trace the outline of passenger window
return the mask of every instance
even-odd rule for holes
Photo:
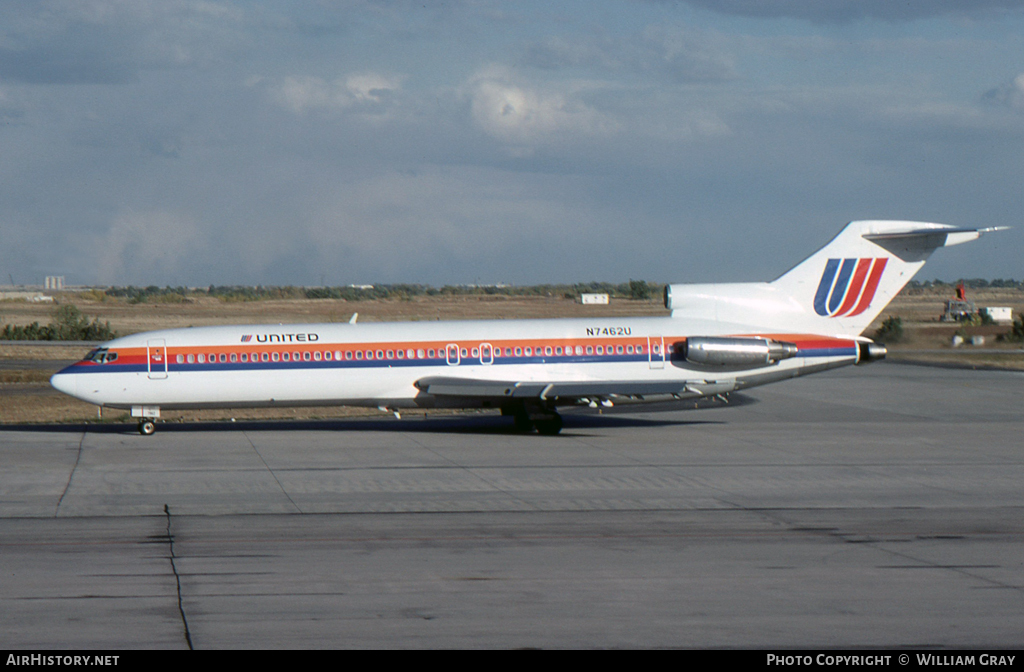
[[[384,354],[382,350],[378,350],[377,352],[376,350],[376,357],[378,360],[384,358]]]
[[[553,354],[553,350],[551,346],[546,346],[545,349],[545,354],[546,356],[550,356]]]
[[[361,351],[356,351],[355,354],[355,359],[358,360],[362,360],[363,358],[363,352]]]
[[[527,346],[524,350],[525,356],[530,357],[532,356],[533,350],[532,352],[532,347]]]
[[[425,351],[422,349],[418,349],[417,352],[417,358],[422,359],[425,357]]]
[[[198,363],[205,363],[205,355],[201,353],[197,355],[198,361]]]
[[[599,345],[597,346],[596,347],[596,354],[599,355],[603,355],[603,346]]]
[[[319,351],[315,351],[313,354],[313,359],[316,361],[321,361],[322,357],[322,355]],[[327,353],[327,356],[329,360],[330,354],[331,353]]]
[[[303,360],[306,361],[311,361],[312,357],[311,352],[309,351],[305,351],[302,356]]]
[[[271,361],[276,362],[280,361],[281,355],[277,352],[273,352],[271,355]]]
[[[515,350],[515,355],[516,357],[520,357],[523,355],[523,351],[521,347],[516,347]]]

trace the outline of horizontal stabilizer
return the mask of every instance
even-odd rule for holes
[[[946,240],[942,246],[949,246],[976,239],[985,233],[1007,230],[1011,227],[996,226],[998,227],[972,228],[938,228],[934,227],[913,229],[904,231],[877,233],[865,233],[862,237],[873,242],[878,241],[909,239],[930,236],[943,235],[948,236]],[[970,234],[962,237],[954,234]],[[951,234],[954,238],[948,238]]]

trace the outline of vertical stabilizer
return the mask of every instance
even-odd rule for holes
[[[935,249],[976,239],[986,232],[1007,228],[964,229],[941,224],[905,221],[872,220],[851,222],[829,243],[773,282],[702,285],[670,285],[666,291],[666,303],[676,317],[695,317],[780,330],[842,335],[860,335],[920,269]]]
[[[770,284],[781,293],[794,298],[803,307],[807,321],[816,325],[815,331],[859,334],[866,329],[919,270],[937,248],[975,240],[984,233],[1001,227],[986,229],[963,229],[941,224],[905,221],[872,220],[851,222],[826,246]]]

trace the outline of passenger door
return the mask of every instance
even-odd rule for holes
[[[148,377],[151,379],[164,379],[168,377],[168,359],[165,344],[165,339],[151,339],[147,341],[147,361]]]

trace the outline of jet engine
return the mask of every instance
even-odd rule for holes
[[[780,360],[791,358],[797,354],[797,346],[793,343],[777,341],[763,338],[713,337],[689,337],[685,342],[677,345],[677,349],[682,350],[683,358],[688,362],[703,366],[730,367],[744,368],[770,365]]]

